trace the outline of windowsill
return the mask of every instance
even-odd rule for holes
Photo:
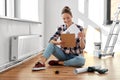
[[[32,23],[43,24],[41,22],[37,21],[28,20],[24,19],[16,18],[12,18],[4,16],[1,17],[0,15],[0,19],[3,19],[15,21],[24,22]]]

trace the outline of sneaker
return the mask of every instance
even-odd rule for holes
[[[48,62],[49,65],[54,66],[59,66],[62,65],[58,63],[60,62],[56,60],[52,60]]]
[[[45,64],[40,63],[42,62],[37,62],[33,68],[31,69],[34,71],[36,71],[46,69],[45,66]]]

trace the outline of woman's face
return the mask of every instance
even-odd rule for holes
[[[62,14],[62,16],[64,23],[68,26],[70,26],[72,23],[72,16],[70,14],[66,13]]]

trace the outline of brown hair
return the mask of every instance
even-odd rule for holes
[[[61,14],[67,13],[71,15],[72,17],[72,14],[71,9],[67,6],[66,6],[62,9],[62,13]]]

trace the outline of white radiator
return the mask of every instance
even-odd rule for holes
[[[38,53],[42,50],[43,50],[42,46],[41,45],[41,35],[28,35],[24,36],[13,36],[11,39],[11,56],[10,54],[11,57],[10,58],[12,61],[17,60],[19,60],[30,56],[36,53]]]

